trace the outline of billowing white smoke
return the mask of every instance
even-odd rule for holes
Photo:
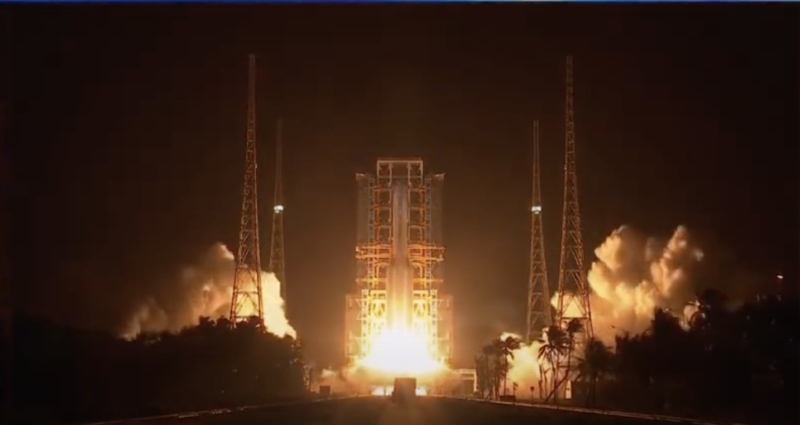
[[[691,244],[687,229],[680,225],[666,244],[659,243],[656,239],[643,237],[624,225],[613,232],[595,252],[596,258],[588,274],[588,282],[592,290],[591,303],[594,336],[608,345],[613,345],[615,335],[627,332],[638,335],[649,326],[655,306],[668,309],[680,317],[690,313],[692,308],[686,306],[696,298],[694,289],[688,279],[688,270],[702,259],[703,253]],[[539,376],[538,343],[534,342],[529,346],[524,346],[514,352],[514,359],[510,360],[509,381],[517,382],[521,388],[538,387]],[[552,298],[555,304],[557,295]]]
[[[235,261],[234,256],[224,244],[218,243],[211,247],[196,265],[183,269],[180,274],[173,279],[166,281],[159,293],[148,295],[145,301],[135,310],[122,333],[124,337],[131,338],[142,332],[176,331],[186,326],[197,324],[200,315],[215,318],[227,316],[229,312]],[[280,295],[280,283],[273,273],[262,272],[261,278],[266,328],[269,332],[281,337],[287,335],[296,337],[296,333],[287,320],[284,309],[284,302]]]
[[[616,230],[594,251],[597,258],[588,274],[588,282],[592,290],[591,303],[594,335],[607,344],[613,343],[614,336],[624,332],[639,333],[648,328],[655,306],[673,311],[677,315],[682,316],[688,304],[696,299],[696,295],[686,272],[703,257],[703,253],[691,245],[687,228],[679,226],[665,245],[651,238],[645,239],[626,226]]]
[[[264,320],[266,328],[269,332],[281,337],[288,335],[293,338],[297,338],[297,334],[294,328],[290,324],[285,314],[284,305],[284,301],[280,294],[280,289],[281,283],[277,278],[274,273],[262,272],[261,280],[262,284],[262,293],[264,312]]]
[[[510,387],[515,383],[518,385],[518,397],[525,397],[530,396],[530,388],[533,388],[538,397],[540,389],[540,373],[538,357],[538,352],[541,345],[538,341],[530,344],[521,344],[520,348],[512,351],[513,358],[509,358],[509,370],[507,379]],[[509,333],[503,333],[500,338],[503,340],[510,336],[522,340],[521,336]]]

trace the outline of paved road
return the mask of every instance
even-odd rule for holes
[[[599,415],[537,409],[520,406],[497,405],[464,400],[421,397],[413,404],[406,406],[399,406],[382,397],[334,400],[292,405],[276,406],[246,411],[166,421],[158,421],[158,425],[341,425],[482,425],[545,423],[549,425],[641,425],[645,423],[653,425],[657,422],[623,418],[604,417]]]

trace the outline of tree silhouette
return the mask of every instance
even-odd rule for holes
[[[786,298],[777,295],[761,296],[734,309],[730,308],[726,297],[718,291],[706,290],[697,295],[696,309],[687,322],[682,323],[678,312],[655,308],[650,326],[639,335],[622,334],[616,336],[613,351],[598,341],[587,340],[581,353],[572,353],[578,329],[551,327],[545,330],[537,355],[544,386],[550,393],[545,400],[557,401],[557,387],[567,379],[564,370],[557,369],[559,364],[569,365],[573,356],[577,359],[578,381],[585,382],[585,395],[577,386],[575,399],[600,407],[693,416],[737,422],[774,423],[798,423],[797,409],[800,344],[800,303],[796,297]],[[490,343],[488,352],[497,352]]]
[[[521,339],[512,336],[508,336],[498,344],[498,349],[500,357],[503,359],[504,365],[502,372],[503,386],[503,395],[507,395],[507,377],[510,365],[509,358],[513,359],[514,355],[513,351],[519,349],[521,346]]]
[[[66,328],[39,319],[17,315],[12,318],[12,374],[9,385],[13,398],[11,423],[95,421],[265,403],[274,400],[307,396],[304,380],[304,362],[299,341],[269,334],[259,320],[254,319],[232,326],[227,319],[213,320],[201,317],[197,326],[188,327],[177,333],[141,334],[130,342],[99,333]]]
[[[579,360],[578,368],[579,372],[578,379],[588,380],[590,385],[590,392],[587,398],[587,404],[592,405],[597,405],[596,394],[597,385],[599,378],[612,371],[613,359],[611,351],[600,341],[592,338],[587,340],[585,345],[583,354]]]
[[[489,355],[485,353],[482,353],[475,357],[476,367],[476,375],[478,391],[481,398],[488,398],[491,396],[492,376],[489,360]]]
[[[550,394],[554,394],[558,377],[558,369],[559,359],[566,353],[567,346],[565,342],[566,334],[564,331],[556,326],[548,327],[539,341],[541,345],[537,353],[540,365],[546,365],[543,376],[545,381],[545,388],[547,388],[547,375],[550,375],[549,381],[552,383],[552,389],[548,390]]]

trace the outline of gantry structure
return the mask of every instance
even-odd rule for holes
[[[346,324],[345,329],[346,355],[352,362],[370,352],[372,340],[387,330],[390,322],[392,270],[397,267],[409,266],[411,305],[410,329],[418,335],[426,335],[431,344],[431,354],[448,364],[452,353],[452,297],[439,292],[443,282],[442,267],[444,258],[441,225],[443,174],[425,175],[423,160],[416,158],[385,158],[377,160],[375,174],[357,174],[358,195],[357,240],[355,255],[357,265],[356,292],[346,296]],[[398,190],[404,191],[403,198],[408,205],[400,213],[396,204]],[[398,219],[407,221],[407,226],[397,226]],[[403,218],[394,216],[403,213]],[[407,232],[401,235],[396,231]]]
[[[247,122],[245,167],[239,237],[229,318],[232,324],[254,316],[263,322],[264,315],[261,276],[258,213],[257,167],[256,150],[256,58],[252,53],[249,57]]]

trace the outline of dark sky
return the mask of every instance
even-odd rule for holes
[[[798,12],[795,5],[468,5],[230,6],[3,6],[2,11],[2,117],[3,277],[15,308],[36,311],[79,326],[116,326],[124,316],[127,293],[143,293],[219,241],[236,248],[244,154],[247,52],[259,55],[258,116],[263,253],[268,252],[275,119],[284,118],[287,267],[290,317],[309,347],[310,356],[325,359],[341,351],[343,294],[354,285],[355,173],[371,171],[378,156],[423,156],[432,171],[446,173],[445,220],[448,290],[455,294],[459,357],[468,361],[477,345],[502,329],[523,329],[529,250],[530,129],[533,118],[541,120],[545,233],[551,278],[555,282],[560,226],[564,122],[564,55],[575,56],[578,171],[587,258],[612,230],[625,223],[664,239],[681,223],[730,260],[759,274],[797,269]]]

